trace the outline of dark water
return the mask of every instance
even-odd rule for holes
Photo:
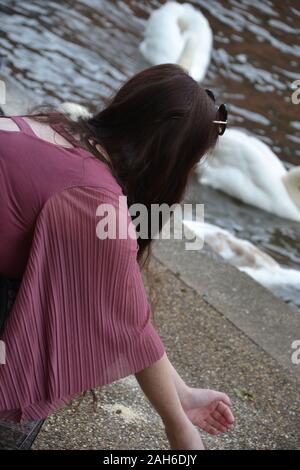
[[[26,1],[0,0],[1,26],[1,54],[7,55],[7,69],[11,77],[28,90],[32,91],[39,101],[56,104],[67,99],[86,105],[95,110],[103,105],[106,99],[120,87],[124,81],[139,70],[147,66],[141,57],[137,47],[142,38],[145,22],[151,10],[165,2],[132,0],[117,1],[78,0],[74,1]],[[214,47],[211,64],[203,84],[214,90],[218,99],[229,104],[231,125],[247,129],[259,136],[287,163],[300,164],[300,106],[291,103],[292,82],[300,78],[300,1],[241,0],[215,1],[198,0],[189,2],[200,8],[209,21],[214,33]],[[205,203],[206,220],[228,229],[260,246],[284,266],[300,269],[300,224],[274,217],[254,208],[250,208],[212,190],[197,187],[194,199]],[[299,291],[276,292],[292,305],[300,307]]]

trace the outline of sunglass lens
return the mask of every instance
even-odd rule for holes
[[[206,92],[209,97],[215,102],[215,97],[212,91],[208,89],[205,89]]]
[[[226,122],[227,120],[228,115],[228,111],[226,106],[225,104],[221,104],[218,110],[219,112],[220,120]],[[223,135],[226,129],[227,124],[220,124],[219,129],[219,135]]]

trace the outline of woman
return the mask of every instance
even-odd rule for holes
[[[143,391],[161,417],[172,449],[203,449],[198,427],[214,435],[229,430],[234,420],[230,407],[230,399],[224,393],[187,387],[168,359],[163,345],[151,322],[151,310],[146,297],[139,266],[150,246],[151,238],[129,236],[125,238],[99,237],[96,228],[99,221],[99,207],[114,207],[118,223],[125,218],[128,232],[132,223],[128,210],[131,204],[143,202],[149,209],[152,204],[167,203],[171,205],[181,200],[193,167],[216,143],[219,133],[223,133],[226,125],[225,106],[216,109],[212,94],[199,86],[181,67],[170,63],[149,68],[137,74],[123,85],[103,111],[74,122],[60,113],[21,116],[0,119],[0,180],[2,196],[0,211],[0,275],[10,279],[22,279],[19,290],[1,337],[6,346],[6,363],[0,366],[0,419],[27,421],[45,417],[83,391],[109,383],[131,374],[135,375]],[[120,196],[127,197],[126,211],[119,211]]]

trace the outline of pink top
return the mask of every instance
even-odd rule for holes
[[[26,121],[19,117],[11,117],[21,131],[0,131],[0,183],[1,193],[0,216],[0,274],[13,278],[22,278],[21,286],[1,338],[6,343],[6,364],[0,365],[0,419],[27,421],[45,417],[83,391],[109,383],[142,370],[162,357],[164,347],[151,322],[151,313],[137,260],[138,243],[134,238],[101,239],[96,236],[96,226],[100,219],[95,210],[102,203],[112,204],[117,210],[122,190],[106,165],[80,147],[64,148],[43,140],[36,136]],[[126,215],[128,226],[131,220],[127,207]]]

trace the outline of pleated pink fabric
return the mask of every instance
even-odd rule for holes
[[[145,291],[137,259],[138,244],[135,238],[100,239],[95,232],[100,219],[96,212],[100,204],[108,204],[116,209],[117,229],[121,218],[125,215],[127,227],[132,224],[128,209],[122,214],[119,210],[119,197],[122,191],[107,166],[80,148],[66,150],[44,141],[33,135],[20,117],[13,117],[21,128],[20,132],[0,131],[0,180],[1,188],[0,273],[7,276],[22,276],[21,286],[1,339],[6,343],[6,364],[0,365],[0,418],[20,422],[44,418],[83,391],[109,383],[142,370],[160,359],[164,352],[164,346],[151,321],[151,311]],[[28,250],[18,259],[18,249]]]

